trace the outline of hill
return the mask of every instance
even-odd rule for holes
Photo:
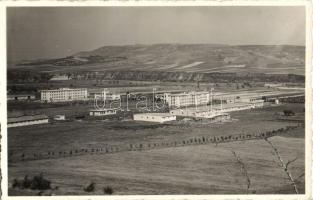
[[[216,72],[225,73],[254,73],[277,74],[290,74],[305,75],[305,47],[301,46],[277,45],[279,46],[269,45],[257,45],[239,46],[204,44],[156,44],[154,45],[137,45],[115,46],[106,46],[90,51],[80,52],[64,58],[23,62],[11,67],[15,69],[25,68],[48,72],[95,71],[148,71],[171,72],[204,73],[211,73]]]

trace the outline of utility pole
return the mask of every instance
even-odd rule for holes
[[[154,102],[156,88],[153,88],[153,92],[152,96],[153,106],[152,110],[155,111],[154,107],[155,105],[155,100]]]
[[[221,96],[221,108],[220,109],[222,113],[223,107],[223,100]]]
[[[196,110],[197,110],[197,102],[196,93],[194,93],[194,97]]]
[[[211,88],[210,92],[211,90],[211,113],[213,109],[212,104],[213,106],[213,92],[214,88]]]

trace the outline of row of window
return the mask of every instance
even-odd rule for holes
[[[170,119],[172,117],[170,116],[164,116],[160,118],[164,119]],[[149,116],[143,117],[145,116],[141,116],[141,119],[145,119],[143,118],[149,119]],[[155,119],[152,115],[151,119]]]

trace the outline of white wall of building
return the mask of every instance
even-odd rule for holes
[[[76,101],[82,101],[87,100],[87,89],[83,88],[78,89],[62,88],[61,89],[51,90],[42,90],[41,93],[41,99],[42,101],[51,102],[57,102]]]
[[[190,92],[192,93],[187,93],[173,94],[167,93],[163,96],[165,96],[165,100],[171,108],[172,107],[181,107],[197,105],[206,105],[210,100],[209,92]]]
[[[162,123],[170,121],[174,121],[176,120],[176,116],[166,115],[157,115],[160,113],[158,113],[155,115],[153,115],[153,113],[143,113],[139,114],[134,114],[133,117],[135,121],[140,121],[155,122]]]
[[[103,110],[93,110],[89,112],[90,116],[102,116],[111,115],[115,115],[117,112],[117,110],[113,109],[107,109]]]
[[[35,95],[24,95],[26,96],[20,95],[15,95],[17,96],[13,95],[8,95],[7,98],[7,100],[34,100],[36,98]]]
[[[24,121],[20,122],[8,123],[7,127],[9,128],[12,127],[27,126],[31,125],[42,124],[49,123],[49,120],[47,119],[40,119],[40,120]]]
[[[54,120],[62,120],[60,121],[65,120],[65,115],[56,115],[54,118]]]

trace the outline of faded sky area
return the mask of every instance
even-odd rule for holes
[[[228,7],[81,7],[45,8],[41,7],[7,8],[7,32],[8,60],[13,61],[27,59],[63,57],[82,51],[91,50],[102,46],[113,45],[171,43],[206,43],[240,45],[258,44],[263,45],[278,45],[282,44],[295,45],[305,45],[305,7],[270,7],[266,6],[262,7],[251,6],[239,7]]]

